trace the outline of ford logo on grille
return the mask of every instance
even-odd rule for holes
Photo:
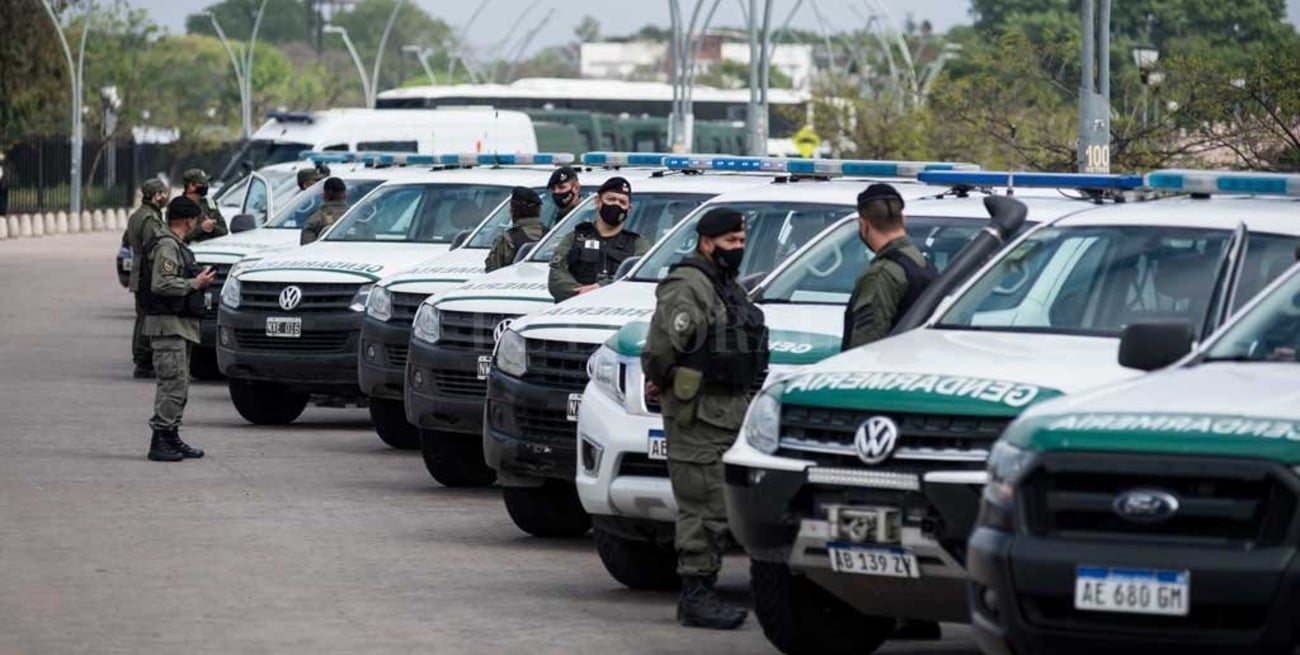
[[[284,288],[279,295],[278,302],[281,309],[285,311],[290,311],[296,308],[300,303],[302,299],[302,290],[297,286],[290,285]]]
[[[1176,496],[1164,491],[1153,489],[1134,489],[1120,494],[1113,503],[1113,508],[1116,514],[1127,520],[1140,523],[1153,523],[1160,522],[1170,519],[1179,511],[1180,503]]]
[[[883,416],[874,416],[867,419],[856,431],[854,443],[857,454],[860,460],[869,465],[879,464],[889,458],[895,449],[899,433],[897,424],[890,418]]]

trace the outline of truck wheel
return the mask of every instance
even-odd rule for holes
[[[413,450],[420,447],[419,430],[407,421],[403,401],[377,398],[370,398],[369,413],[379,438],[390,447],[401,450]]]
[[[757,617],[769,642],[787,655],[848,655],[875,652],[893,631],[897,621],[893,618],[865,616],[802,576],[794,575],[785,563],[751,561],[751,584]]]
[[[538,537],[577,537],[585,534],[591,527],[590,517],[583,508],[577,495],[576,489],[572,482],[549,479],[540,487],[504,487],[503,496],[508,513],[515,525],[528,534]]]
[[[220,371],[216,357],[215,349],[195,346],[191,351],[190,372],[193,378],[205,381],[223,380],[225,376]]]
[[[677,557],[674,547],[661,545],[651,540],[641,540],[627,539],[597,528],[592,533],[600,558],[606,569],[615,580],[632,589],[641,590],[671,590],[680,587],[680,578],[676,572]]]
[[[481,437],[470,434],[462,434],[431,430],[419,430],[420,448],[426,468],[434,480],[447,487],[482,487],[490,485],[496,481],[496,472],[485,464],[483,454]]]
[[[245,420],[258,425],[282,425],[291,423],[299,417],[304,410],[309,400],[309,394],[293,392],[278,383],[231,379],[229,383],[230,397],[238,412]]]

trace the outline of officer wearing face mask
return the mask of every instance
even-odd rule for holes
[[[642,355],[647,398],[660,400],[668,448],[668,470],[678,508],[675,542],[683,585],[676,614],[681,625],[717,629],[734,629],[745,621],[747,610],[720,599],[713,587],[729,537],[724,497],[723,454],[736,439],[754,387],[766,374],[769,352],[763,313],[752,303],[737,278],[744,257],[745,235],[743,215],[725,207],[709,210],[697,224],[698,242],[696,251],[674,266],[656,289],[657,303]]]
[[[547,184],[547,188],[552,200],[557,207],[556,224],[561,220],[582,201],[581,188],[577,173],[573,168],[565,166],[556,169],[551,175]]]
[[[229,231],[226,222],[215,201],[208,197],[209,181],[205,172],[200,169],[190,169],[184,172],[182,179],[185,188],[184,195],[201,207],[201,214],[197,221],[195,226],[185,237],[185,243],[191,244],[227,235]]]
[[[628,181],[621,177],[612,177],[601,186],[596,197],[597,221],[579,223],[572,233],[565,236],[557,246],[550,265],[548,284],[551,295],[558,302],[592,291],[612,282],[614,274],[625,259],[644,254],[651,244],[635,232],[625,229],[623,224],[631,208],[631,189]]]
[[[842,349],[846,350],[884,338],[920,295],[938,275],[938,271],[912,242],[905,232],[904,201],[897,191],[889,184],[872,184],[857,197],[859,234],[866,247],[876,255],[856,282],[845,312]]]

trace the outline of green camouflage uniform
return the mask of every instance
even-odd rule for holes
[[[170,315],[146,315],[144,323],[143,333],[152,339],[153,365],[157,375],[157,386],[153,416],[148,423],[154,430],[170,430],[180,427],[188,397],[189,369],[189,351],[192,344],[199,342],[199,319]],[[193,255],[181,241],[169,233],[158,239],[148,258],[152,277],[151,290],[157,296],[181,297],[198,288],[195,279],[184,277],[184,272],[194,264]]]
[[[132,358],[136,367],[142,369],[152,369],[152,353],[149,340],[143,333],[144,315],[137,295],[140,267],[145,265],[145,254],[142,248],[155,236],[167,229],[163,222],[161,209],[145,201],[130,217],[125,232],[125,240],[132,253],[132,267],[129,277],[128,288],[135,298],[136,315],[133,328],[132,343]]]
[[[557,246],[551,259],[548,280],[548,285],[550,292],[557,303],[578,295],[577,290],[579,286],[583,286],[569,270],[568,255],[573,243],[574,236],[572,232],[563,237]],[[639,235],[634,245],[634,256],[641,256],[649,250],[651,243]],[[609,271],[610,278],[596,281],[603,286],[612,282],[613,271]],[[603,241],[607,241],[615,237],[598,237]]]
[[[316,241],[325,230],[347,211],[349,203],[345,200],[332,200],[322,204],[320,208],[310,216],[301,229],[300,238],[300,244],[305,245]]]
[[[675,542],[680,576],[714,576],[721,567],[722,556],[729,540],[721,457],[737,437],[749,400],[746,388],[732,389],[702,384],[702,372],[679,364],[687,354],[704,344],[709,325],[727,321],[726,306],[707,276],[697,268],[677,267],[656,287],[657,303],[641,358],[646,375],[660,390],[663,420],[668,446],[668,465],[671,485],[678,507]],[[697,252],[690,256],[713,265]]]
[[[513,226],[498,235],[485,261],[486,272],[490,272],[513,264],[517,253],[516,239],[512,239],[512,232],[522,232],[522,243],[539,241],[547,230],[539,217],[524,217],[514,221]]]
[[[185,236],[185,243],[196,243],[230,234],[226,221],[221,213],[217,204],[211,197],[204,197],[196,201],[202,209],[202,213],[196,221],[195,228]],[[214,225],[211,232],[204,231],[202,227],[203,222],[210,218],[214,220]]]
[[[888,335],[893,326],[898,308],[908,290],[908,282],[902,266],[882,255],[896,249],[922,267],[927,266],[927,260],[906,234],[889,241],[874,258],[856,282],[848,303],[849,316],[845,322],[846,333],[843,344],[845,350],[882,339]]]

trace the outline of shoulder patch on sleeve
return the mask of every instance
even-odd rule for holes
[[[691,317],[687,312],[683,311],[676,314],[673,319],[673,329],[678,332],[685,332],[691,327]]]
[[[176,273],[177,268],[177,264],[173,259],[164,258],[161,263],[163,272],[168,274],[172,274]]]

